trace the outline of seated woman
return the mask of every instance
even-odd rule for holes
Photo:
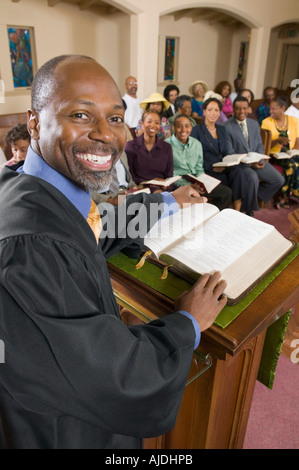
[[[160,129],[161,119],[159,112],[152,109],[145,111],[142,117],[143,130],[143,134],[127,143],[125,150],[127,155],[131,176],[137,185],[144,181],[156,178],[165,179],[173,176],[173,158],[171,145],[158,138],[157,135]]]
[[[153,93],[146,99],[140,103],[140,107],[145,111],[150,109],[154,109],[159,113],[161,121],[160,128],[158,134],[158,138],[163,139],[170,137],[171,133],[169,123],[167,119],[164,115],[170,106],[170,104],[160,93]],[[137,136],[143,135],[143,122],[141,118],[135,130]]]
[[[253,119],[257,121],[257,116],[254,110],[252,109],[251,104],[254,100],[254,96],[253,92],[249,89],[242,89],[240,93],[240,95],[245,97],[248,101],[249,105],[247,117]]]
[[[262,122],[261,128],[270,130],[272,134],[272,146],[270,150],[270,155],[275,153],[284,152],[295,149],[298,150],[298,154],[289,159],[278,160],[273,157],[273,163],[280,166],[283,170],[285,179],[285,183],[281,190],[282,197],[277,201],[276,206],[277,208],[284,207],[289,208],[289,195],[299,198],[299,120],[292,116],[287,116],[285,112],[288,106],[287,99],[283,96],[271,100],[270,107],[270,117],[264,119]]]
[[[222,158],[227,155],[227,145],[226,130],[224,126],[215,123],[219,119],[222,103],[216,98],[210,98],[203,103],[204,122],[194,127],[191,132],[191,136],[199,140],[202,144],[204,161],[204,169],[206,173],[221,180],[224,185],[229,186],[232,190],[233,208],[239,211],[243,210],[249,213],[253,210],[248,205],[246,200],[247,190],[247,183],[245,175],[240,165],[228,167],[213,168],[214,163],[222,161]]]
[[[231,84],[227,81],[220,81],[216,86],[214,91],[222,96],[222,103],[223,105],[222,110],[228,119],[229,118],[233,115],[233,110],[232,103],[229,97],[231,93]]]
[[[190,136],[193,127],[189,116],[181,114],[176,116],[173,127],[174,134],[166,140],[172,147],[174,171],[174,176],[182,176],[190,174],[197,177],[204,173],[203,162],[203,153],[201,143],[196,139]],[[222,184],[220,184],[208,194],[201,192],[200,188],[196,185],[196,190],[206,197],[211,199],[211,203],[217,206],[219,210],[221,210],[230,206],[232,198],[232,192],[230,188]],[[180,186],[190,184],[186,179],[182,177],[175,184],[175,186]]]
[[[189,92],[191,96],[192,94],[192,103],[191,101],[192,109],[192,117],[198,119],[202,118],[203,114],[203,102],[205,94],[208,90],[208,86],[206,82],[199,80],[198,80],[194,82],[189,86]]]

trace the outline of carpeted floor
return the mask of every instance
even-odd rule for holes
[[[298,431],[299,415],[298,397],[299,381],[299,363],[292,362],[291,359],[281,355],[279,359],[274,382],[273,389],[270,390],[259,382],[256,383],[248,424],[243,449],[299,449],[299,435]],[[254,213],[257,219],[273,224],[284,236],[289,237],[290,233],[290,223],[288,219],[288,214],[298,208],[299,204],[298,200],[292,199],[290,209],[275,210],[271,204],[266,208]]]

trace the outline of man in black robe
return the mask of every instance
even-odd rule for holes
[[[174,313],[145,325],[125,326],[121,321],[111,286],[105,259],[120,249],[135,255],[142,245],[142,231],[146,232],[152,223],[147,216],[151,204],[159,204],[166,213],[170,197],[174,204],[203,202],[192,189],[179,190],[172,195],[140,194],[128,198],[125,217],[118,217],[119,208],[113,208],[115,236],[102,236],[99,244],[87,222],[91,201],[89,191],[100,189],[109,183],[113,166],[120,156],[125,145],[124,111],[119,90],[106,70],[92,59],[79,56],[63,56],[51,60],[38,71],[32,89],[32,109],[28,111],[28,127],[31,137],[31,144],[25,161],[4,169],[0,178],[0,339],[5,347],[5,362],[0,365],[0,447],[19,449],[139,448],[143,438],[161,435],[173,427],[191,362],[196,335],[210,326],[227,301],[222,295],[226,284],[217,273],[203,276],[190,292],[184,294],[176,301]],[[136,238],[129,237],[125,229],[135,218],[130,206],[137,203],[145,216],[144,227]]]

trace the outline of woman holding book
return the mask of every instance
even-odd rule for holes
[[[222,107],[222,103],[216,98],[211,97],[203,103],[203,110],[205,121],[194,127],[191,132],[191,136],[199,140],[202,144],[204,161],[204,169],[206,173],[220,180],[224,185],[229,186],[232,190],[233,208],[239,211],[243,210],[250,213],[253,209],[247,205],[246,197],[248,188],[245,174],[240,165],[228,167],[213,168],[213,164],[222,161],[223,157],[227,155],[227,145],[226,130],[223,125],[215,124],[219,118]]]
[[[131,175],[137,185],[145,181],[153,179],[165,179],[173,176],[173,157],[171,145],[163,140],[157,137],[161,123],[161,118],[159,112],[152,109],[145,111],[142,117],[143,129],[144,131],[142,135],[128,142],[125,149],[127,156]]]
[[[276,205],[277,208],[282,207],[289,208],[289,196],[292,195],[298,198],[299,196],[299,120],[292,116],[287,116],[285,112],[288,106],[286,98],[282,96],[273,100],[270,105],[270,112],[271,116],[263,120],[260,128],[270,130],[272,134],[272,145],[270,151],[271,156],[277,153],[286,152],[290,150],[298,150],[298,155],[295,155],[290,158],[280,159],[273,158],[273,162],[282,169],[285,179],[285,183],[281,190],[282,197],[278,201]]]

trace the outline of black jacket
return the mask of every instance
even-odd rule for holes
[[[28,449],[83,448],[135,448],[140,446],[140,438],[161,435],[173,427],[191,362],[194,343],[194,330],[191,321],[177,312],[147,325],[127,327],[121,321],[109,278],[105,257],[121,249],[133,249],[133,255],[140,247],[143,240],[132,241],[127,238],[105,239],[98,245],[85,219],[63,194],[46,182],[36,177],[17,173],[14,167],[6,167],[0,175],[0,338],[5,344],[5,363],[0,365],[0,448]],[[140,193],[129,200],[143,202],[145,207],[154,201],[162,202],[161,195],[145,195]]]

